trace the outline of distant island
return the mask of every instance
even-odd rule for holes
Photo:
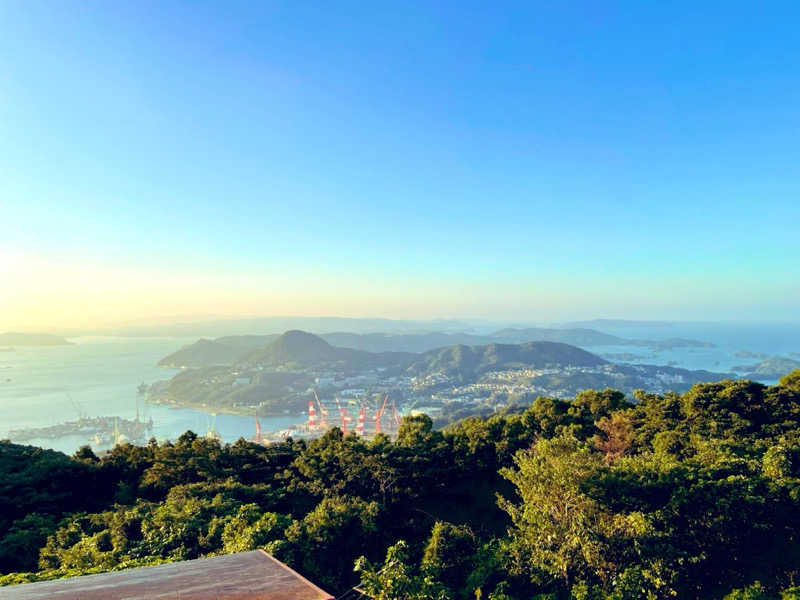
[[[295,329],[278,336],[232,336],[196,342],[161,360],[159,365],[185,367],[171,379],[151,385],[147,392],[148,401],[213,411],[253,415],[297,414],[306,409],[315,391],[329,401],[338,398],[342,406],[372,406],[388,394],[405,412],[423,409],[441,422],[465,411],[484,412],[542,396],[565,398],[583,389],[613,387],[631,395],[636,388],[655,393],[685,390],[695,383],[723,378],[731,374],[638,364],[615,364],[579,347],[556,341],[531,341],[522,343],[452,344],[420,352],[394,350],[375,352],[331,344],[326,338],[379,348],[409,348],[433,339],[460,340],[461,334],[378,335],[334,334],[319,336]],[[516,336],[520,330],[504,331],[501,336]]]
[[[768,358],[756,364],[746,365],[734,366],[732,370],[745,373],[745,377],[749,379],[778,379],[784,375],[796,369],[800,368],[800,361],[789,358],[777,356]]]
[[[714,348],[715,344],[712,343],[682,338],[669,338],[667,339],[654,341],[644,340],[631,340],[631,345],[648,347],[655,351],[666,351],[673,350],[677,348]]]
[[[62,337],[49,334],[22,333],[16,332],[7,332],[5,333],[0,333],[0,346],[5,346],[9,347],[18,346],[46,346],[71,345],[72,343]]]
[[[626,352],[620,353],[604,353],[600,355],[603,358],[612,361],[632,362],[636,361],[640,361],[646,359],[647,357],[642,355]]]
[[[752,359],[756,359],[763,360],[769,358],[768,354],[743,350],[742,350],[735,353],[735,357],[740,358]]]
[[[644,327],[651,328],[655,327],[664,328],[674,327],[674,323],[667,321],[633,320],[623,319],[601,319],[595,319],[580,321],[575,321],[564,324],[567,327],[581,327],[600,328],[604,327],[619,328],[642,328]]]

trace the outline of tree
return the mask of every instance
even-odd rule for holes
[[[89,445],[83,445],[77,450],[73,456],[76,460],[89,462],[92,463],[98,463],[99,459],[92,449]]]
[[[514,485],[521,500],[520,505],[501,498],[500,505],[510,516],[514,525],[510,542],[516,570],[529,573],[534,580],[543,573],[559,581],[564,590],[569,590],[576,578],[607,569],[601,536],[609,527],[610,516],[592,499],[585,495],[580,488],[581,483],[598,470],[602,463],[600,456],[593,453],[568,433],[551,440],[540,439],[530,451],[522,451],[515,458],[516,469],[506,468],[500,472]]]
[[[424,551],[421,566],[423,572],[433,577],[451,590],[454,597],[466,597],[471,596],[471,590],[461,590],[475,566],[477,543],[476,537],[469,527],[438,521],[434,525]]]
[[[737,589],[733,590],[723,598],[725,600],[774,600],[775,596],[769,593],[760,582],[755,582],[755,583],[743,589]]]
[[[417,570],[408,564],[408,545],[401,539],[387,550],[385,560],[381,566],[372,565],[363,555],[356,562],[355,571],[359,573],[361,579],[359,586],[371,600],[450,600],[443,586],[431,577],[420,574]]]
[[[621,457],[630,453],[633,448],[633,434],[634,428],[631,415],[622,411],[616,411],[609,416],[601,418],[594,424],[599,431],[592,439],[596,449],[603,453],[606,462],[610,463]]]
[[[800,392],[800,369],[797,369],[792,372],[782,377],[779,381],[779,386],[795,392]]]
[[[371,551],[380,541],[377,522],[380,511],[379,504],[352,498],[334,496],[325,498],[301,520],[293,522],[285,531],[285,538],[290,543],[281,549],[279,556],[325,587],[341,587],[346,574],[352,567],[354,558],[366,550]]]
[[[282,538],[285,530],[292,522],[289,517],[271,512],[262,512],[256,504],[247,504],[239,507],[236,516],[227,521],[222,534],[223,550],[230,553],[247,551],[265,547],[268,543]]]

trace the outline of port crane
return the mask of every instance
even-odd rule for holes
[[[207,416],[207,430],[206,437],[210,439],[215,439],[221,441],[221,436],[216,429],[216,423],[217,413],[211,413],[209,419]]]
[[[255,420],[255,424],[256,432],[254,440],[257,444],[262,444],[262,433],[260,423],[257,412],[256,412],[254,416]]]
[[[327,430],[328,426],[328,411],[326,407],[321,403],[315,389],[313,393],[320,413],[320,426],[323,430]]]
[[[342,406],[338,396],[335,396],[336,403],[340,414],[343,435],[347,435],[347,423],[353,420],[348,414],[346,410]]]
[[[87,416],[82,409],[80,403],[76,401],[68,391],[65,391],[65,393],[73,407],[74,407],[77,413],[80,420],[83,420]]]
[[[344,435],[352,431],[358,436],[363,437],[367,435],[366,426],[368,415],[371,410],[364,399],[359,401],[352,399],[344,401],[335,394],[332,401],[336,405],[332,408],[339,413],[339,425]],[[376,408],[370,417],[374,424],[372,435],[381,434],[386,427],[386,433],[395,434],[398,430],[403,420],[394,399],[390,400],[387,393],[381,401],[376,402]],[[332,425],[328,419],[329,409],[318,396],[317,392],[313,390],[313,398],[308,401],[308,407],[306,427],[308,432],[325,432]],[[257,432],[261,431],[257,422]],[[357,422],[353,429],[353,421]],[[354,409],[349,408],[352,404]]]
[[[359,409],[358,420],[356,430],[357,435],[360,437],[364,437],[364,430],[366,414],[366,408],[363,404]]]
[[[394,399],[392,401],[392,420],[397,430],[399,430],[402,420],[397,409]]]
[[[380,408],[376,412],[373,418],[375,422],[374,432],[376,436],[382,432],[382,421],[383,415],[385,411],[388,400],[388,395],[385,395],[383,402]]]
[[[317,427],[316,416],[316,412],[313,401],[309,401],[308,408],[308,426],[309,430],[315,430]]]

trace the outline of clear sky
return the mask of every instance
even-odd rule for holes
[[[800,6],[795,2],[278,2],[136,2],[2,0],[0,4],[0,330],[94,324],[177,315],[320,315],[410,317],[478,317],[543,320],[597,317],[695,319],[800,319]]]

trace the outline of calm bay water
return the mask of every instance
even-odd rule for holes
[[[781,356],[800,360],[800,323],[696,322],[685,322],[658,326],[620,327],[602,327],[602,331],[628,339],[664,340],[672,338],[682,338],[714,343],[714,348],[678,348],[655,352],[645,347],[623,346],[592,347],[588,350],[597,353],[611,353],[630,352],[643,358],[627,362],[661,365],[673,363],[677,367],[692,369],[703,369],[715,372],[730,372],[734,366],[749,365],[760,362],[761,358],[749,358],[736,355],[742,352],[758,353],[771,356]],[[762,379],[761,383],[774,384],[776,380]]]
[[[70,339],[75,345],[46,347],[18,347],[12,352],[0,351],[0,438],[5,437],[9,429],[53,425],[78,418],[80,412],[89,416],[115,416],[133,419],[139,411],[142,416],[154,419],[153,436],[159,439],[174,439],[189,429],[203,435],[212,424],[224,441],[234,441],[240,437],[251,438],[256,431],[253,417],[222,415],[214,417],[207,413],[192,409],[179,409],[145,403],[135,389],[142,382],[150,383],[172,377],[176,370],[156,367],[158,360],[195,339],[165,338],[119,338],[96,337]],[[53,440],[43,439],[25,443],[51,448],[71,453],[88,441],[85,436],[70,436]],[[260,419],[263,431],[284,429],[305,419],[302,415]]]

